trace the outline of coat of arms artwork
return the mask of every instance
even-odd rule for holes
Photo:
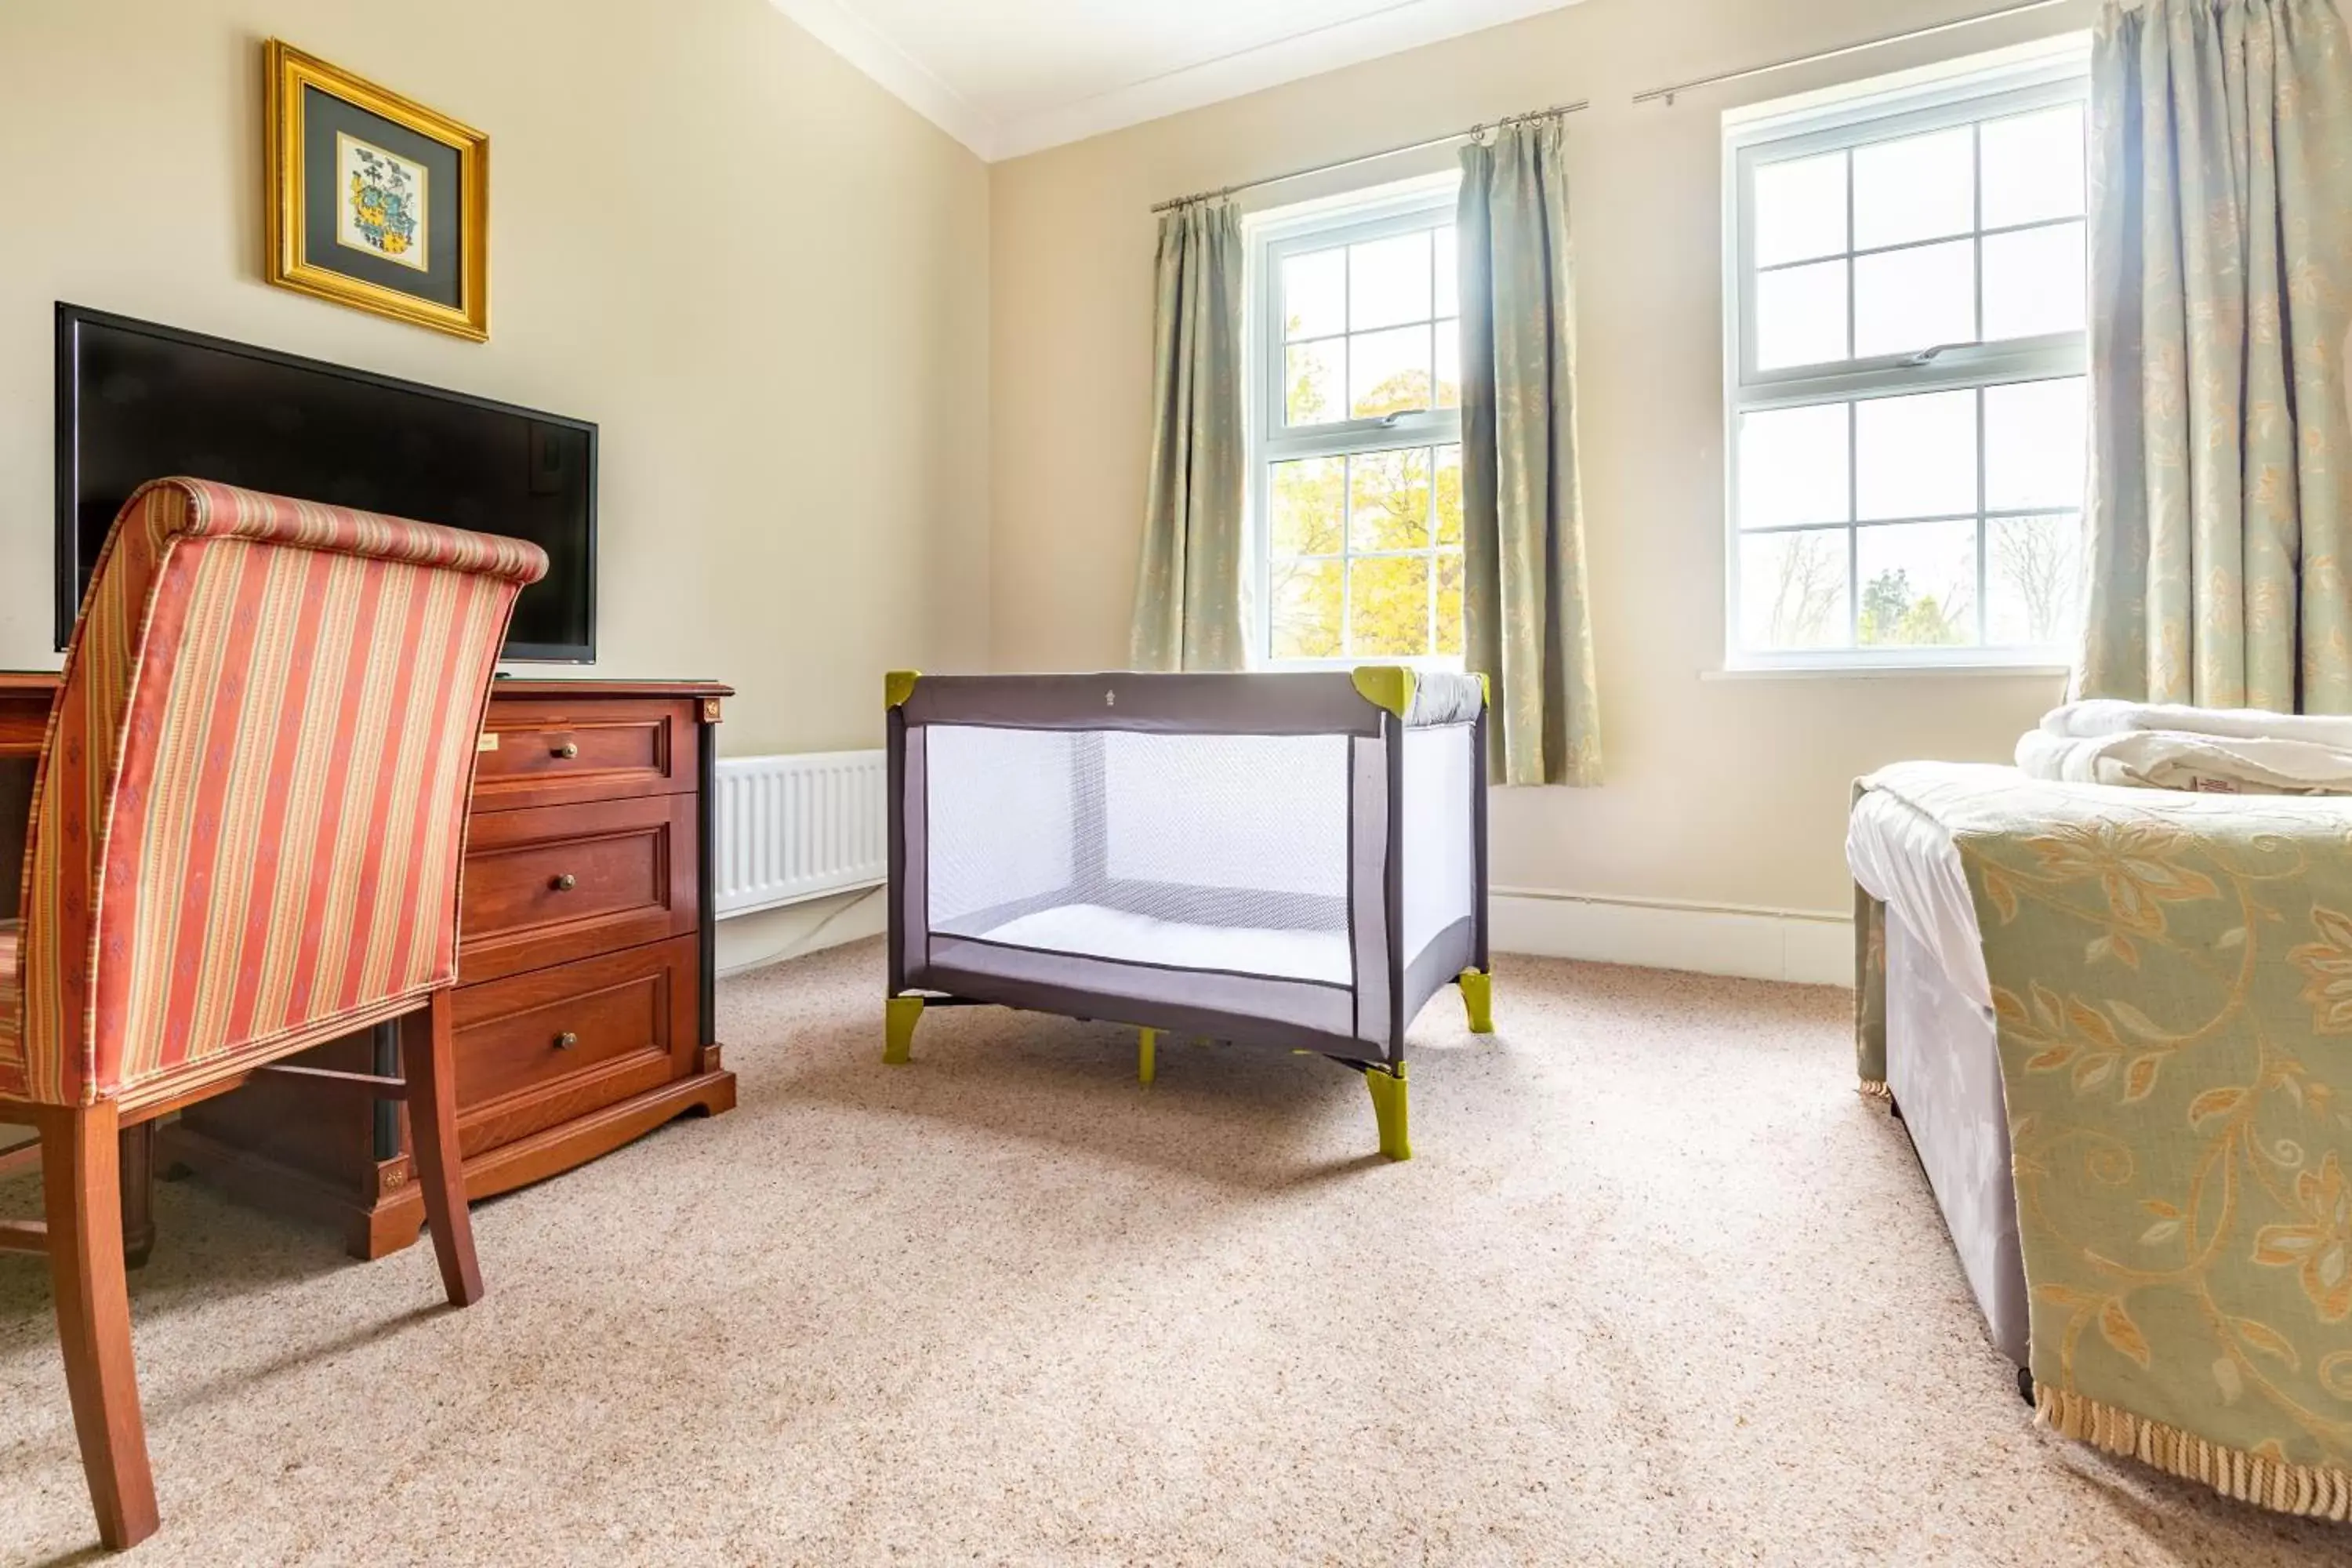
[[[266,135],[269,198],[266,205],[268,281],[289,289],[476,341],[488,339],[488,137],[455,120],[274,39],[265,44]]]

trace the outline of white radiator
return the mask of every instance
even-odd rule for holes
[[[887,753],[876,751],[719,759],[714,823],[715,911],[721,919],[883,883],[887,878]]]

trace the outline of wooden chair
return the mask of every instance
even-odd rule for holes
[[[406,1098],[429,1225],[449,1301],[464,1307],[481,1296],[456,1139],[450,1002],[467,796],[494,666],[518,594],[546,571],[545,555],[530,544],[174,478],[146,485],[125,504],[99,563],[67,659],[35,790],[19,924],[0,929],[0,1119],[38,1128],[47,1220],[0,1224],[0,1249],[47,1253],[76,1426],[102,1541],[120,1549],[151,1535],[159,1522],[133,1368],[118,1183],[120,1131],[229,1089],[320,1041],[399,1017],[404,1079],[315,1073],[352,1092]]]

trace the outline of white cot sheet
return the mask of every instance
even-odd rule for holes
[[[1958,848],[1948,831],[1933,818],[1888,792],[1870,789],[1866,788],[1850,816],[1847,847],[1849,867],[1857,883],[1902,918],[1911,932],[1927,947],[1964,999],[1990,1012],[1991,993],[1975,909]]]
[[[1082,902],[1032,912],[979,935],[979,940],[1034,950],[1079,954],[1108,960],[1348,985],[1352,977],[1347,932],[1214,926],[1167,921]]]

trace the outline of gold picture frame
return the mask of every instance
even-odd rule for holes
[[[267,280],[281,287],[480,342],[488,338],[488,140],[486,134],[273,37],[264,44]]]

